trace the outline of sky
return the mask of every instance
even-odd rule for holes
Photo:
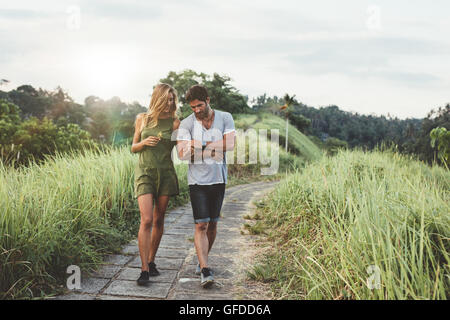
[[[371,0],[327,0],[305,1],[300,0],[256,1],[231,0],[223,1],[189,0],[140,1],[132,0],[10,1],[0,0],[0,78],[10,80],[1,90],[10,90],[26,83],[49,91],[61,86],[79,104],[88,96],[93,95],[106,99],[116,96],[129,103],[136,101],[148,107],[153,86],[171,71],[180,72],[186,68],[212,75],[214,72],[231,77],[234,88],[251,99],[262,94],[282,96],[286,93],[295,94],[297,100],[314,107],[336,105],[342,110],[375,115],[389,115],[401,118],[424,118],[430,110],[450,102],[450,2],[443,0]]]

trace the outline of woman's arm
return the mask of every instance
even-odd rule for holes
[[[138,114],[137,117],[135,125],[135,131],[131,148],[131,152],[135,153],[138,152],[142,151],[142,149],[146,146],[156,146],[160,140],[161,138],[153,136],[150,136],[145,139],[141,141],[140,140],[140,136],[141,134],[140,129],[142,121],[142,114]]]
[[[135,130],[134,134],[131,148],[131,152],[136,153],[136,152],[140,152],[143,148],[144,146],[142,142],[140,142],[140,130],[142,119],[142,114],[138,114],[136,119],[135,126]]]

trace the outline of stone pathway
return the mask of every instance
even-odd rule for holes
[[[124,247],[121,254],[109,256],[99,271],[85,280],[82,276],[81,289],[53,298],[61,300],[111,300],[168,299],[187,300],[242,299],[239,288],[239,283],[245,275],[245,266],[251,265],[251,261],[245,261],[246,253],[251,236],[241,234],[242,224],[246,221],[242,218],[251,211],[253,201],[264,196],[267,192],[274,188],[278,181],[272,182],[259,182],[231,187],[226,189],[216,240],[210,253],[208,262],[214,273],[216,283],[209,289],[200,288],[200,277],[194,274],[197,261],[193,240],[194,226],[191,206],[190,204],[167,211],[165,221],[165,230],[156,257],[155,262],[160,272],[160,276],[150,278],[151,282],[149,286],[137,286],[136,281],[140,274],[141,263],[136,239]]]

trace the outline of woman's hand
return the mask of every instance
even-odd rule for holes
[[[154,136],[150,136],[145,139],[141,141],[142,145],[147,146],[156,146],[161,139],[160,137]]]

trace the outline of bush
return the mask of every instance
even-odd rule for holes
[[[0,142],[1,146],[0,155],[2,162],[7,165],[19,165],[28,164],[32,161],[38,161],[43,160],[46,156],[53,155],[57,152],[63,153],[76,150],[83,150],[87,148],[94,148],[97,146],[95,142],[91,140],[90,135],[87,131],[81,129],[78,125],[69,123],[63,126],[57,126],[52,121],[45,117],[41,120],[37,118],[32,117],[24,121],[20,121],[20,109],[15,105],[5,100],[0,100]]]

